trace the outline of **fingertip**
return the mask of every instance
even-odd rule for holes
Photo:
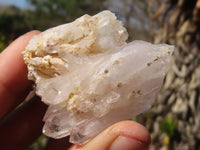
[[[37,30],[33,30],[29,32],[28,32],[25,34],[20,36],[16,41],[22,41],[25,43],[25,47],[26,45],[32,37],[41,33],[41,32]]]
[[[145,150],[147,149],[147,145],[135,139],[122,136],[118,136],[114,141],[109,148],[109,150]]]
[[[28,32],[23,35],[22,35],[12,42],[7,48],[3,50],[0,56],[3,58],[5,57],[9,57],[6,55],[11,55],[10,53],[14,50],[16,54],[16,55],[21,55],[21,51],[25,49],[25,47],[28,43],[31,38],[36,35],[41,33],[41,32],[37,30],[33,30],[29,32]],[[18,58],[20,56],[16,57]]]
[[[146,149],[149,145],[151,142],[150,134],[149,133],[145,127],[138,123],[133,121],[121,121],[109,127],[94,138],[87,143],[83,145],[77,146],[78,145],[72,146],[70,150],[75,150],[79,149],[84,150],[90,150],[94,149],[99,150],[103,150],[112,149],[116,147],[125,146],[124,149],[125,150],[130,148],[139,149]]]
[[[112,132],[116,132],[118,134],[116,135],[121,135],[126,137],[133,138],[144,143],[148,145],[151,143],[151,138],[149,133],[147,129],[142,125],[134,121],[126,120],[128,121],[122,121],[117,123],[112,126],[111,127],[112,130],[115,130]]]
[[[30,31],[23,35],[21,36],[28,36],[32,37],[33,36],[41,33],[41,31],[37,30],[34,30]]]

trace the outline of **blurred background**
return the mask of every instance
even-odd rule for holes
[[[137,39],[148,41],[155,43],[166,43],[176,45],[171,67],[166,77],[160,93],[157,97],[156,102],[151,110],[132,119],[146,126],[151,134],[152,140],[152,145],[158,149],[165,150],[171,149],[180,150],[200,150],[200,0],[84,0],[9,0],[0,0],[0,52],[14,40],[19,36],[31,30],[38,30],[43,31],[54,26],[70,22],[79,17],[85,14],[93,15],[103,10],[108,9],[115,13],[120,20],[124,23],[129,33],[129,41]],[[47,139],[45,136],[41,136],[27,149],[32,150],[40,150],[44,149]]]

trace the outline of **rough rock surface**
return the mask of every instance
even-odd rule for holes
[[[48,30],[34,37],[30,41],[23,53],[24,59],[29,71],[28,78],[35,81],[36,85],[36,93],[42,97],[42,101],[49,105],[49,107],[44,118],[45,124],[43,130],[45,134],[54,138],[61,138],[70,135],[70,141],[74,143],[81,144],[87,141],[97,135],[101,131],[110,125],[121,120],[128,119],[150,108],[162,84],[163,79],[168,69],[171,56],[174,47],[166,44],[160,44],[154,45],[150,43],[142,41],[134,41],[127,44],[126,41],[128,34],[120,21],[117,20],[115,15],[108,11],[104,11],[92,17],[86,14],[72,23],[62,25]]]

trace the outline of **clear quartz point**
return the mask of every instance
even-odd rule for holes
[[[41,97],[43,102],[49,105],[48,109],[44,117],[45,124],[43,130],[46,135],[58,139],[70,135],[70,142],[78,144],[84,143],[98,134],[107,127],[119,121],[129,119],[150,108],[161,87],[164,78],[169,66],[171,57],[174,47],[166,44],[153,44],[143,41],[134,41],[126,44],[128,35],[127,31],[113,13],[109,11],[104,11],[94,16],[85,15],[70,23],[51,28],[32,38],[23,53],[24,60],[28,68],[28,79],[35,81],[36,87],[36,93]]]

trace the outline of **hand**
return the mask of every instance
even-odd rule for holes
[[[16,40],[9,46],[0,54],[0,66],[1,70],[0,75],[0,133],[0,149],[7,150],[21,150],[25,149],[36,139],[42,134],[42,128],[43,124],[42,119],[46,110],[47,106],[41,102],[39,97],[36,96],[16,109],[15,109],[25,98],[31,89],[33,83],[27,79],[27,69],[25,64],[24,64],[21,52],[24,50],[29,40],[35,35],[41,33],[38,31],[32,31],[20,37]],[[56,140],[50,138],[47,144],[46,150],[61,150],[69,148],[71,150],[81,149],[86,150],[108,150],[106,149],[115,150],[141,150],[146,149],[150,143],[150,136],[147,130],[141,125],[135,122],[131,121],[122,121],[111,126],[105,130],[97,136],[85,144],[80,146],[76,145],[70,145],[67,138]]]

